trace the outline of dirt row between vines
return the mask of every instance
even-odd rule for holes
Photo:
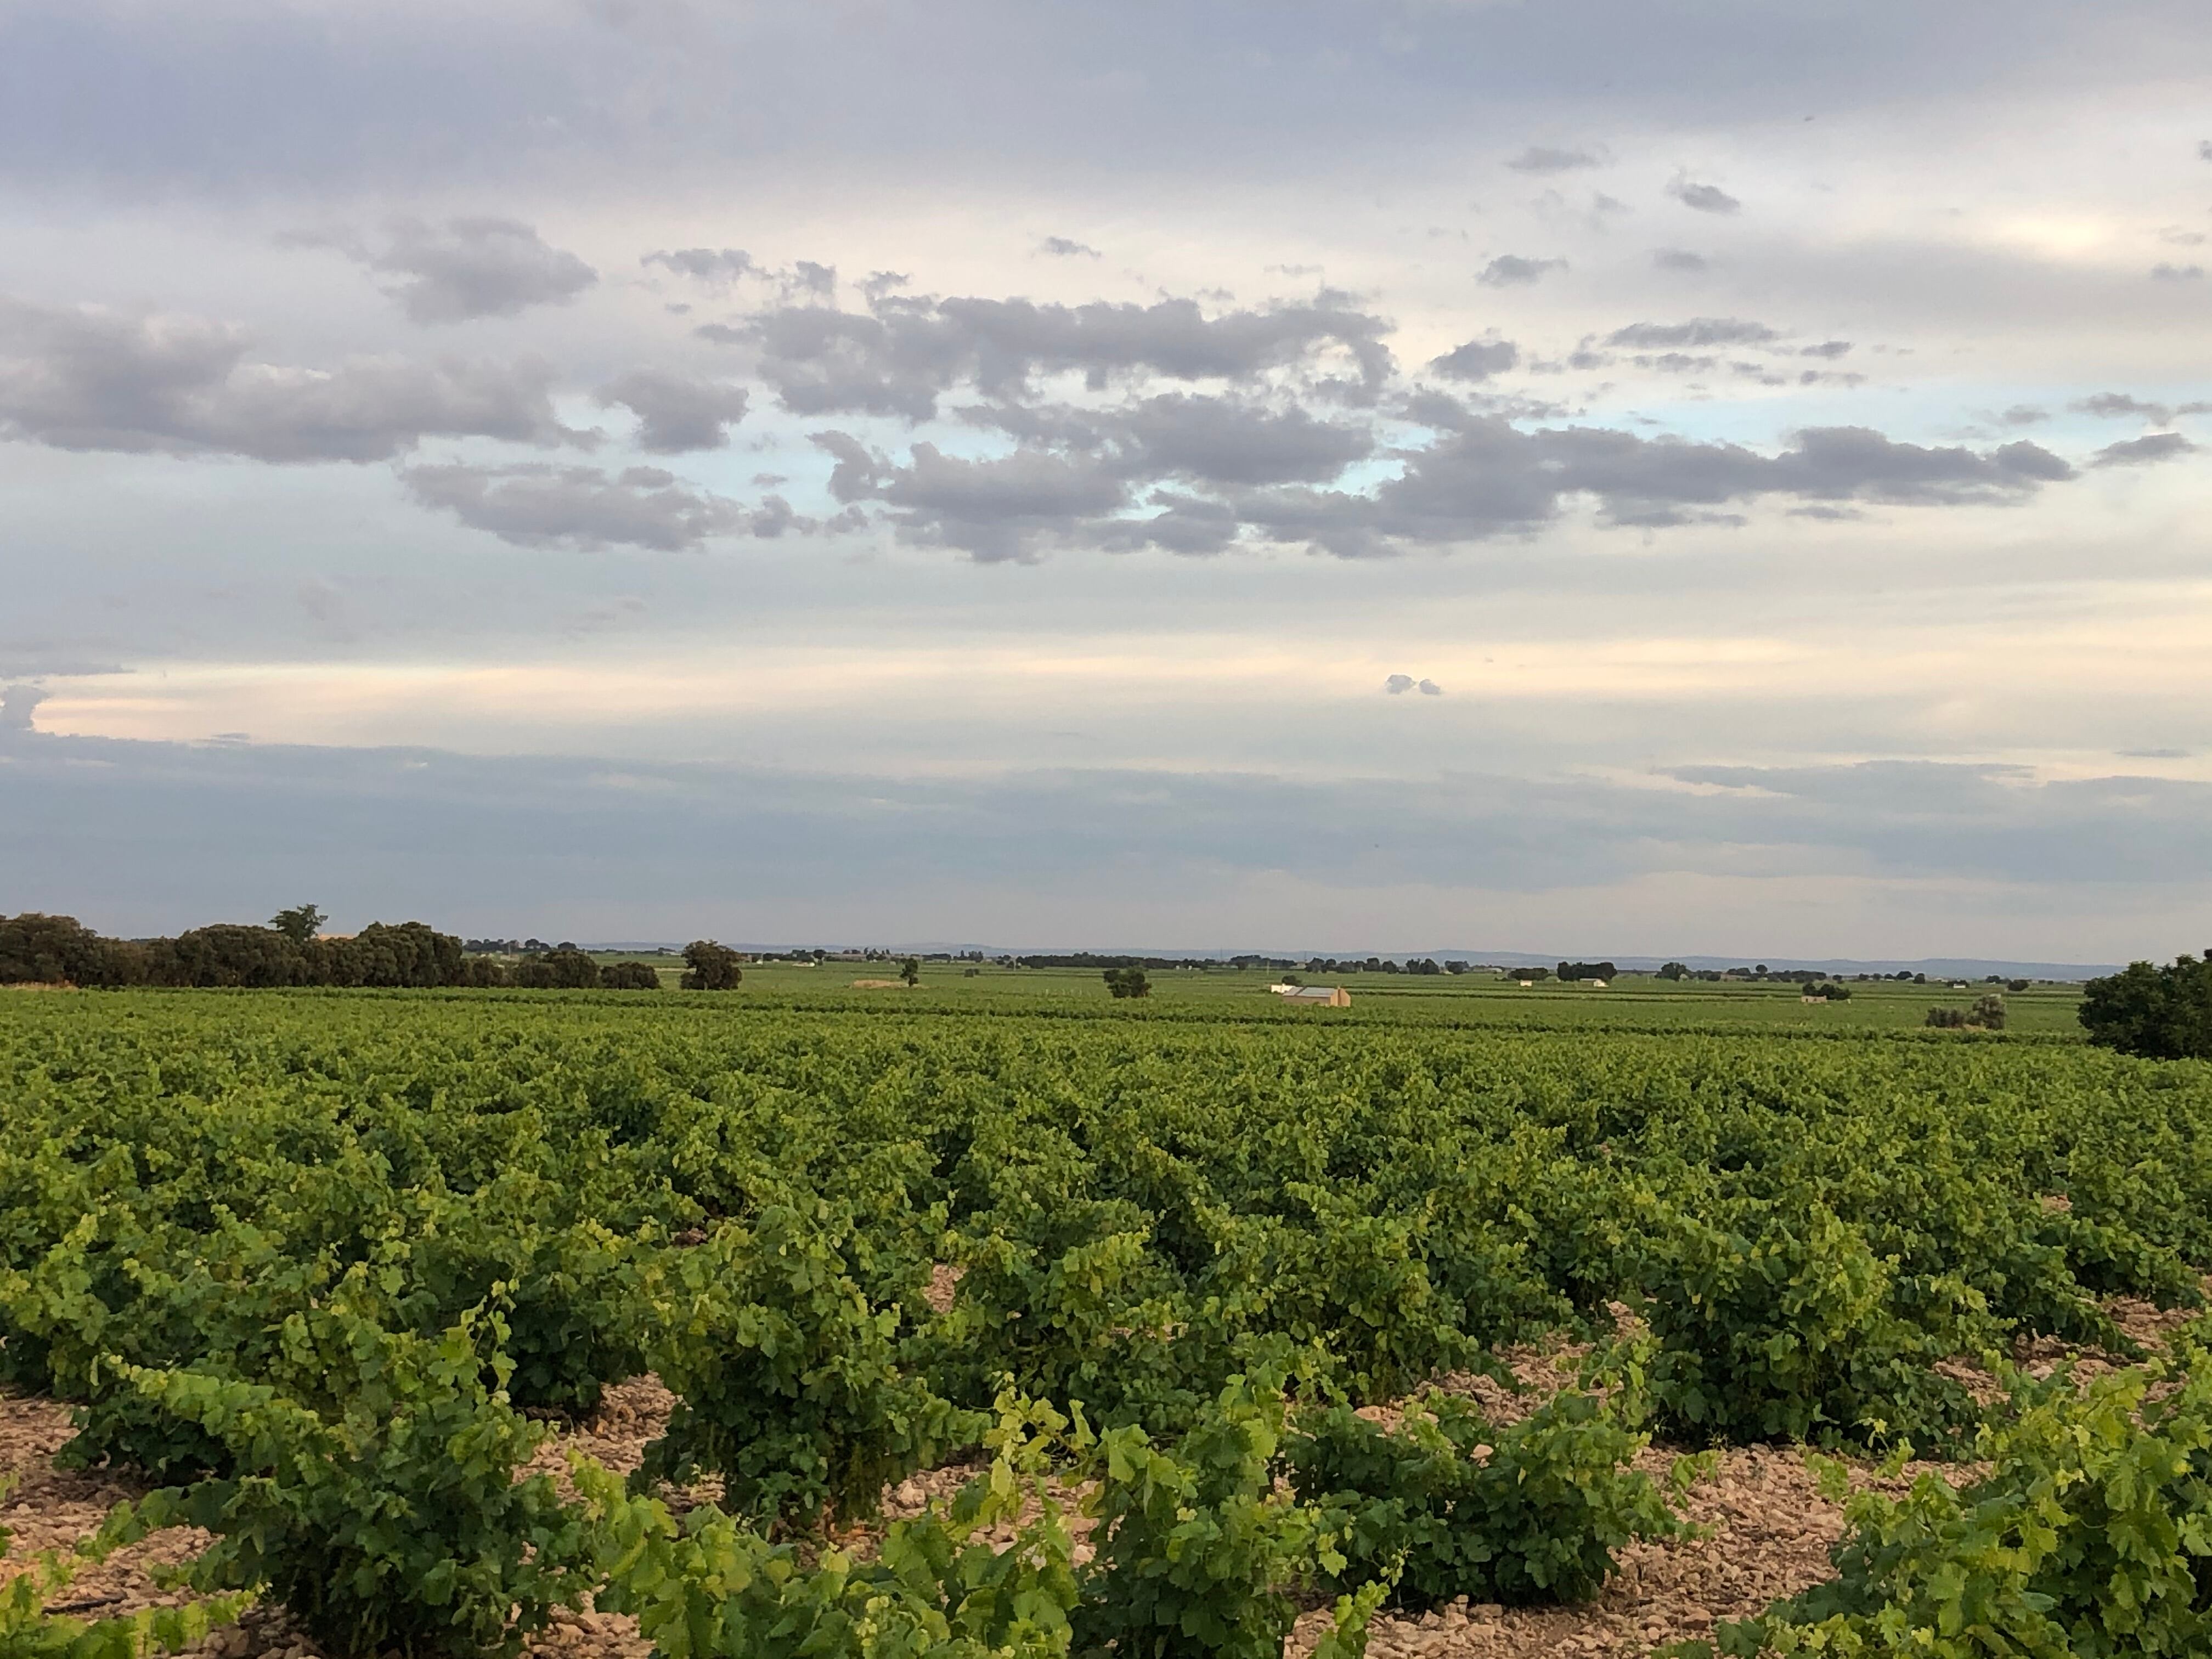
[[[1748,1616],[1830,1576],[1829,1550],[1844,1532],[1843,1507],[1822,1497],[1799,1449],[1755,1447],[1723,1451],[1717,1471],[1692,1488],[1682,1510],[1704,1536],[1631,1545],[1620,1553],[1620,1570],[1595,1602],[1563,1608],[1510,1608],[1462,1601],[1426,1615],[1378,1617],[1369,1644],[1373,1659],[1522,1659],[1523,1655],[1626,1659],[1679,1638],[1710,1637],[1717,1621]],[[1,1582],[42,1550],[64,1551],[95,1531],[109,1509],[145,1489],[111,1473],[58,1468],[53,1455],[71,1433],[69,1408],[48,1400],[0,1393],[0,1481],[12,1484],[0,1504],[0,1522],[16,1535]],[[563,1480],[572,1449],[626,1474],[664,1425],[674,1396],[649,1376],[612,1388],[592,1419],[557,1427],[532,1464]],[[48,1607],[94,1619],[184,1598],[156,1586],[155,1569],[186,1561],[209,1541],[204,1534],[181,1529],[161,1534],[98,1565],[85,1565]],[[651,1650],[627,1615],[563,1613],[526,1650],[543,1659],[645,1659]],[[256,1608],[192,1650],[213,1659],[321,1659],[279,1610]],[[886,1519],[916,1515],[930,1499],[945,1499],[975,1471],[957,1466],[920,1475],[886,1492]],[[1572,1350],[1510,1354],[1515,1373],[1539,1395],[1571,1380]],[[2155,1343],[2179,1316],[2123,1300],[2112,1310],[2137,1340]],[[1463,1385],[1504,1415],[1526,1409],[1530,1400],[1477,1378]],[[1656,1445],[1639,1456],[1638,1466],[1662,1481],[1675,1454]],[[1306,1616],[1289,1644],[1294,1656],[1316,1639],[1327,1615]],[[1870,1467],[1853,1464],[1853,1483],[1901,1491],[1917,1469],[1894,1482],[1878,1483]],[[679,1501],[708,1501],[718,1494],[711,1483],[679,1495]],[[2059,1356],[2049,1347],[2035,1357],[2046,1364]]]

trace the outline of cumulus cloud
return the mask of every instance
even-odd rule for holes
[[[1309,430],[1237,405],[1194,398],[1176,412],[1172,441],[1143,438],[1136,427],[1085,412],[999,424],[1018,436],[1011,453],[962,457],[921,442],[903,463],[847,433],[819,433],[814,441],[836,459],[830,489],[848,507],[879,504],[903,541],[960,550],[984,561],[1033,559],[1060,547],[1121,550],[1151,544],[1184,553],[1219,552],[1241,543],[1305,545],[1343,557],[1372,556],[1524,535],[1559,520],[1576,501],[1589,501],[1604,524],[1656,526],[1711,518],[1760,499],[1838,509],[1851,504],[1943,506],[2016,501],[2074,473],[2057,454],[2018,441],[1989,451],[1900,443],[1865,428],[1810,428],[1771,456],[1741,445],[1642,435],[1604,428],[1556,427],[1526,432],[1500,416],[1475,414],[1437,396],[1418,416],[1439,433],[1433,443],[1395,451],[1400,473],[1365,490],[1327,483],[1363,450],[1342,428]],[[1243,422],[1250,442],[1213,437],[1219,455],[1309,455],[1316,482],[1292,478],[1286,462],[1234,469],[1209,456],[1205,432],[1214,422]]]
[[[1040,245],[1040,252],[1056,257],[1085,257],[1094,259],[1103,258],[1100,251],[1084,243],[1058,235],[1046,237]]]
[[[2156,434],[2112,444],[2099,451],[2091,465],[2099,468],[2154,464],[2196,452],[2198,447],[2179,434],[2172,432]]]
[[[1698,349],[1729,345],[1763,345],[1778,341],[1781,337],[1776,330],[1756,321],[1736,319],[1696,318],[1680,324],[1638,323],[1626,326],[1606,337],[1605,343],[1616,347],[1648,349]]]
[[[1552,174],[1601,165],[1601,157],[1587,149],[1532,145],[1505,162],[1507,167],[1519,172],[1538,174]]]
[[[1704,214],[1732,215],[1740,210],[1741,204],[1738,198],[1713,185],[1678,178],[1668,185],[1668,193],[1686,207]]]
[[[538,444],[590,443],[592,435],[562,427],[552,410],[550,366],[529,359],[505,364],[447,358],[430,364],[392,358],[356,358],[327,369],[253,361],[250,337],[232,325],[193,318],[125,314],[97,307],[56,308],[0,299],[0,435],[73,450],[229,453],[275,462],[387,460],[428,436],[477,436]]]
[[[747,410],[748,394],[744,387],[725,382],[641,368],[621,376],[601,389],[597,397],[603,406],[627,406],[639,419],[638,447],[654,453],[675,453],[724,447],[729,441],[728,428],[741,420]]]
[[[1661,270],[1680,272],[1702,272],[1710,269],[1711,261],[1705,256],[1692,251],[1675,248],[1661,248],[1654,251],[1651,257],[1653,265]]]
[[[573,252],[550,246],[526,222],[496,217],[459,217],[434,225],[413,219],[397,222],[380,246],[346,239],[333,242],[386,281],[383,289],[417,324],[439,325],[517,313],[535,305],[566,303],[598,281],[596,270]]]
[[[1476,279],[1486,285],[1498,287],[1532,284],[1552,270],[1566,269],[1567,263],[1563,258],[1539,258],[1508,254],[1492,258]]]
[[[1519,349],[1513,342],[1499,340],[1472,340],[1430,361],[1429,370],[1446,379],[1467,382],[1480,381],[1515,368],[1519,361]]]
[[[1409,691],[1416,691],[1422,696],[1438,696],[1443,695],[1443,688],[1432,680],[1425,678],[1416,680],[1413,677],[1401,673],[1394,673],[1387,678],[1383,686],[1386,692],[1393,696],[1402,695]]]
[[[662,468],[636,467],[611,475],[596,467],[538,465],[483,466],[455,464],[410,465],[400,475],[411,494],[425,507],[450,511],[464,523],[520,547],[595,550],[622,545],[664,551],[693,550],[712,538],[743,535],[774,538],[787,530],[816,528],[775,495],[750,509],[707,491],[689,487]]]
[[[1280,368],[1315,369],[1322,353],[1333,349],[1349,357],[1353,378],[1341,385],[1347,396],[1373,399],[1392,370],[1384,321],[1326,293],[1310,303],[1206,313],[1194,300],[1171,297],[1150,305],[1102,301],[1071,306],[1029,301],[883,295],[865,313],[813,305],[777,307],[758,313],[743,326],[709,325],[697,331],[705,338],[757,350],[759,371],[787,410],[807,415],[841,413],[933,418],[941,395],[963,383],[996,400],[1027,398],[1037,375],[1078,372],[1095,392],[1120,379],[1153,375],[1186,382],[1212,380],[1245,385]]]

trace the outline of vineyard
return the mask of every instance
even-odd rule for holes
[[[1550,1029],[1183,1007],[829,1005],[600,994],[125,991],[0,999],[0,1370],[20,1492],[1,1499],[0,1656],[635,1654],[781,1659],[1183,1659],[1509,1651],[2161,1656],[2212,1650],[2212,1333],[2194,1322],[2212,1252],[2212,1066],[2124,1059],[2045,1032],[1607,1029],[1583,1012]],[[1792,1551],[1786,1570],[1714,1549],[1757,1511]],[[1661,1618],[1648,1589],[1689,1563],[1729,1589]],[[65,1526],[27,1497],[66,1491],[79,1507]]]

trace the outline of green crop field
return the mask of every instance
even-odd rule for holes
[[[0,1587],[0,1654],[118,1654],[194,1642],[258,1596],[328,1656],[512,1652],[590,1597],[666,1654],[1275,1659],[1295,1622],[1328,1659],[1353,1659],[1373,1623],[1461,1603],[1543,1607],[1614,1595],[1624,1550],[1692,1547],[1694,1483],[1738,1447],[1813,1447],[1863,1473],[1910,1455],[1955,1472],[1853,1499],[1832,1581],[1711,1634],[1738,1653],[2186,1653],[2212,1647],[2212,1360],[2185,1320],[2212,1266],[2212,1066],[2126,1060],[2081,1042],[2069,990],[2009,995],[2003,1031],[1926,1030],[1926,1009],[1981,994],[1884,984],[1819,1007],[1778,987],[1645,981],[1523,990],[1491,976],[1346,975],[1350,1009],[1287,1008],[1260,974],[1159,970],[1145,1000],[1114,1001],[1096,973],[928,964],[919,988],[854,989],[896,965],[753,966],[729,993],[300,990],[0,993],[0,1382],[76,1413],[64,1461],[104,1469],[131,1495],[86,1547],[99,1554],[173,1526],[204,1528],[184,1604],[90,1623],[69,1612],[58,1559]],[[675,1395],[635,1471],[517,1479],[546,1436],[649,1372]],[[1516,1355],[1566,1343],[1577,1380],[1519,1395]],[[879,1520],[888,1492],[939,1468],[957,1500]],[[2098,1381],[2037,1381],[2016,1359],[2090,1354]],[[2163,1349],[2140,1347],[2115,1310],[2173,1309]]]

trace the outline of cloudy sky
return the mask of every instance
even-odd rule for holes
[[[0,0],[0,908],[50,908],[137,933],[320,900],[343,925],[415,915],[467,933],[744,940],[2118,959],[2212,944],[2212,15],[2198,0],[1339,0],[729,3],[723,0]]]

